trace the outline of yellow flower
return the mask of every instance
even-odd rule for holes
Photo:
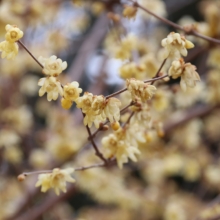
[[[19,39],[23,37],[23,33],[17,26],[13,25],[13,26],[8,24],[5,28],[7,32],[5,36],[6,41],[11,42],[9,43],[14,43],[19,40]]]
[[[198,73],[196,71],[196,66],[195,66],[190,63],[186,63],[185,65],[185,69],[183,73],[181,78],[180,85],[183,91],[186,91],[187,87],[188,87],[192,88],[196,86],[196,81],[200,81],[200,77]]]
[[[121,105],[120,99],[119,101],[117,98],[112,97],[107,100],[106,101],[106,105],[104,109],[105,116],[108,118],[111,123],[116,122],[114,121],[119,121],[120,117],[120,108],[119,108]]]
[[[91,110],[93,99],[93,94],[91,93],[85,92],[83,96],[78,98],[76,101],[77,105],[77,108],[81,108],[83,113],[85,113],[89,111],[90,110]]]
[[[57,60],[57,56],[54,55],[49,58],[43,58],[41,55],[38,59],[39,61],[44,67],[42,72],[47,75],[52,76],[57,76],[64,70],[67,68],[67,62],[62,62],[62,60],[58,58]]]
[[[200,81],[200,77],[198,73],[196,71],[196,67],[190,63],[185,63],[182,58],[177,61],[173,61],[171,66],[169,70],[169,75],[173,77],[171,78],[177,79],[175,78],[181,77],[180,85],[182,90],[185,91],[186,91],[187,87],[193,88],[196,84],[196,81]]]
[[[67,110],[71,108],[70,107],[72,106],[72,101],[68,99],[62,98],[61,100],[61,104],[63,108]]]
[[[37,187],[41,186],[41,192],[45,192],[49,189],[51,188],[50,180],[51,176],[51,174],[40,174],[38,177],[38,181],[35,186]]]
[[[51,187],[54,188],[56,194],[59,195],[59,190],[63,190],[61,191],[66,192],[66,182],[70,182],[74,183],[75,181],[76,180],[72,178],[70,174],[74,172],[74,170],[73,168],[69,168],[67,169],[61,170],[57,168],[55,168],[54,170],[53,168],[53,173],[51,175]]]
[[[77,88],[79,87],[79,83],[75,81],[71,83],[64,86],[64,92],[63,94],[64,98],[69,100],[74,101],[78,98],[79,98],[79,94],[83,91],[82,90],[81,88]]]
[[[172,32],[166,37],[168,38],[163,39],[161,43],[164,48],[165,46],[166,51],[165,56],[168,57],[168,56],[171,57],[179,58],[181,56],[179,55],[186,56],[187,56],[187,49],[190,49],[194,47],[194,44],[186,39],[186,38],[178,33]]]
[[[131,93],[132,99],[133,100],[135,101],[138,98],[140,98],[142,102],[146,102],[147,100],[151,99],[156,90],[156,87],[152,85],[145,83],[142,81],[138,80],[131,78],[133,79],[127,79],[126,83],[128,91]]]
[[[132,161],[136,162],[137,160],[135,154],[140,154],[140,152],[136,146],[132,146],[127,138],[126,131],[128,130],[121,128],[120,128],[113,134],[111,134],[106,137],[103,138],[102,141],[101,140],[104,149],[103,153],[106,158],[111,158],[115,156],[117,161],[118,166],[121,170],[123,168],[123,164],[128,162],[129,157]]]
[[[0,50],[2,53],[1,57],[4,58],[9,59],[7,60],[14,59],[18,53],[18,47],[17,43],[12,43],[8,41],[4,41],[0,43]]]
[[[125,7],[123,11],[123,16],[129,18],[127,19],[134,18],[135,18],[137,12],[137,8],[133,6],[125,5]]]
[[[64,169],[62,170],[58,168],[54,168],[52,173],[46,174],[40,174],[38,177],[38,181],[35,186],[37,187],[41,186],[41,190],[42,192],[46,192],[48,189],[52,188],[54,189],[56,194],[59,195],[61,190],[64,192],[66,192],[66,182],[70,182],[74,183],[75,181],[76,180],[71,177],[71,173],[75,172],[73,168]]]
[[[39,86],[42,86],[39,91],[39,96],[43,96],[46,92],[47,93],[47,97],[48,101],[55,100],[57,99],[59,94],[62,96],[63,94],[63,90],[60,83],[56,78],[57,77],[47,77],[45,78],[41,78],[38,83]]]

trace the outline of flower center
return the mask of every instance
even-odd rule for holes
[[[12,39],[13,38],[16,38],[17,36],[17,32],[15,31],[11,31],[10,35]]]

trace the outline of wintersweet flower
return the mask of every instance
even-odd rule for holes
[[[64,86],[64,91],[63,89],[64,93],[63,94],[64,98],[69,100],[74,101],[78,98],[79,98],[79,94],[83,91],[81,90],[83,89],[79,88],[79,83],[75,81],[73,81],[73,82]]]
[[[45,74],[51,76],[55,76],[55,77],[59,75],[64,70],[67,68],[67,62],[62,62],[62,60],[58,58],[57,60],[57,56],[54,55],[49,58],[43,58],[41,55],[38,59],[39,61],[44,67],[42,71]]]
[[[103,122],[108,118],[111,123],[116,122],[114,121],[119,121],[120,117],[120,109],[121,103],[118,99],[114,98],[111,98],[107,99],[102,95],[94,95],[91,93],[85,92],[83,96],[78,98],[76,101],[77,105],[77,108],[81,108],[83,113],[85,114],[84,121],[84,125],[88,125],[90,127],[92,126],[93,122],[97,128],[99,127],[99,123]]]
[[[180,85],[182,90],[185,91],[186,91],[187,87],[188,87],[192,88],[196,86],[196,81],[200,81],[200,77],[198,73],[196,71],[196,67],[190,63],[185,63],[182,58],[177,61],[173,61],[168,73],[169,75],[170,76],[175,79],[179,77],[181,77]]]
[[[74,183],[75,181],[76,180],[71,177],[71,173],[75,172],[73,168],[64,169],[62,170],[58,168],[54,168],[52,173],[40,174],[38,177],[38,181],[35,186],[37,187],[41,186],[41,190],[42,192],[46,192],[48,189],[52,188],[54,189],[56,194],[58,195],[60,194],[60,190],[64,192],[65,194],[66,190],[66,182],[70,182]]]
[[[196,86],[196,81],[200,81],[200,77],[198,73],[196,71],[196,66],[195,66],[190,63],[187,63],[186,62],[184,71],[181,77],[180,85],[183,91],[186,91],[187,87],[188,87],[192,88]]]
[[[8,41],[4,41],[0,43],[0,50],[2,53],[1,57],[10,60],[14,59],[18,53],[18,47],[17,43],[12,43]]]
[[[111,123],[116,122],[114,121],[119,121],[120,117],[120,108],[119,108],[121,105],[120,99],[119,101],[117,98],[112,97],[107,100],[106,101],[106,105],[104,109],[105,116],[108,118]]]
[[[11,25],[7,24],[5,28],[6,29],[6,33],[5,37],[6,41],[11,42],[9,43],[14,43],[19,40],[19,39],[23,37],[23,33],[17,26],[13,25]]]
[[[60,83],[57,79],[56,77],[47,77],[45,78],[41,78],[38,83],[39,87],[40,85],[41,87],[39,91],[39,96],[43,96],[46,92],[47,93],[47,97],[48,101],[55,100],[57,99],[59,94],[62,96],[63,95],[63,91],[62,87]]]
[[[120,128],[113,134],[111,134],[106,137],[103,138],[101,142],[102,142],[103,148],[104,148],[103,151],[105,157],[108,158],[116,157],[117,163],[119,168],[122,169],[124,163],[127,163],[129,158],[136,163],[137,159],[135,154],[140,154],[140,152],[136,146],[132,146],[128,139],[127,138],[126,131],[128,130],[121,128]]]
[[[76,100],[77,108],[81,108],[83,113],[85,113],[89,111],[91,111],[92,104],[93,100],[93,94],[88,92],[85,92],[83,96],[80,97]]]
[[[172,32],[166,37],[168,38],[163,39],[161,43],[162,45],[165,49],[166,50],[165,55],[167,57],[171,57],[178,58],[182,55],[183,56],[187,56],[187,49],[190,49],[194,47],[194,44],[191,42],[187,40],[186,40],[185,36],[179,34],[179,33]]]
[[[145,83],[142,81],[131,78],[132,79],[127,79],[126,83],[128,91],[131,93],[132,100],[134,100],[134,101],[138,98],[140,98],[142,102],[146,102],[147,100],[151,99],[154,94],[156,90],[156,87],[152,85]]]

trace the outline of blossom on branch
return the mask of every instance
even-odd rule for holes
[[[130,132],[129,134],[126,134],[128,130],[127,128],[120,128],[113,134],[111,134],[106,137],[105,136],[102,140],[102,144],[104,149],[104,156],[107,158],[111,158],[116,157],[117,163],[119,168],[122,169],[124,163],[127,163],[129,158],[136,163],[137,159],[135,154],[140,154],[140,152],[137,147],[137,146],[131,144],[130,139],[128,136],[130,136]],[[133,137],[134,139],[136,138],[134,137]]]
[[[186,91],[187,87],[188,87],[192,88],[196,86],[196,81],[200,81],[200,77],[198,73],[196,71],[196,67],[190,63],[185,63],[182,58],[177,61],[173,61],[171,66],[169,70],[169,76],[172,76],[172,78],[177,79],[175,78],[181,77],[180,85],[182,90],[185,91]]]
[[[75,181],[76,180],[71,177],[71,173],[75,172],[73,168],[64,169],[62,170],[58,168],[54,168],[52,173],[40,174],[38,177],[38,181],[35,186],[37,187],[41,186],[41,190],[42,192],[46,192],[48,189],[52,188],[54,189],[56,194],[58,195],[60,194],[60,190],[64,192],[65,194],[66,190],[66,182],[70,182],[74,183]]]
[[[113,97],[108,99],[101,95],[94,95],[91,93],[85,92],[83,96],[78,98],[76,101],[77,105],[77,108],[81,108],[83,113],[85,114],[84,121],[84,125],[88,125],[91,128],[93,121],[95,125],[98,129],[100,123],[105,121],[108,118],[111,123],[116,122],[114,121],[119,121],[120,117],[120,110],[121,102],[117,99]]]
[[[79,83],[75,81],[71,83],[68,83],[68,84],[64,86],[64,92],[63,94],[64,98],[69,100],[74,101],[78,98],[79,98],[79,94],[83,91],[81,90],[83,89],[79,88]]]
[[[166,37],[168,38],[163,39],[161,43],[163,47],[164,47],[166,52],[165,53],[165,57],[168,58],[166,57],[176,58],[180,58],[181,54],[183,56],[187,56],[187,49],[190,49],[194,47],[194,44],[191,42],[187,40],[186,40],[185,36],[179,34],[179,33],[172,32]]]
[[[7,24],[5,28],[6,29],[6,33],[5,38],[6,40],[0,43],[0,50],[2,53],[1,57],[10,60],[10,59],[14,59],[18,53],[18,44],[15,42],[17,41],[21,38],[23,37],[23,33],[17,26],[13,25],[11,25]]]
[[[11,43],[7,41],[4,41],[0,43],[0,50],[2,53],[1,57],[4,58],[8,59],[9,60],[14,59],[18,53],[18,47],[17,43]]]
[[[51,76],[55,76],[55,77],[59,75],[64,70],[67,68],[67,62],[62,62],[62,60],[58,58],[56,58],[58,57],[54,55],[49,58],[43,58],[41,55],[38,59],[39,61],[44,67],[42,71],[45,74]]]
[[[142,81],[131,78],[132,79],[127,79],[126,83],[128,91],[131,93],[132,100],[134,100],[134,101],[138,98],[140,98],[142,102],[146,102],[147,100],[151,99],[154,94],[156,90],[156,87],[152,85],[145,83]]]
[[[63,94],[63,90],[61,84],[57,79],[56,77],[44,77],[39,80],[38,85],[42,87],[40,88],[39,92],[39,96],[43,96],[46,92],[47,93],[47,97],[48,101],[55,100],[57,99],[59,94],[62,96]]]
[[[6,41],[11,42],[9,43],[14,43],[19,40],[19,39],[23,37],[23,33],[17,26],[13,25],[11,25],[7,24],[5,28],[6,29],[6,33],[5,37]]]

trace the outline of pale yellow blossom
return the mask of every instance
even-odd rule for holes
[[[120,99],[119,101],[117,98],[111,97],[113,98],[109,98],[106,102],[106,104],[104,110],[105,115],[109,120],[112,124],[115,121],[119,121],[120,117],[120,108],[119,108],[121,105]]]
[[[187,87],[188,87],[192,88],[196,86],[196,81],[200,81],[200,79],[199,75],[196,71],[196,67],[190,63],[186,63],[182,60],[184,59],[180,59],[176,61],[173,61],[171,66],[169,70],[169,76],[172,76],[172,78],[177,79],[175,78],[181,77],[180,85],[183,91],[186,91]]]
[[[123,11],[123,16],[129,19],[131,18],[135,18],[137,12],[137,8],[133,6],[126,5],[123,7],[125,7]]]
[[[164,48],[166,49],[166,52],[165,57],[171,57],[178,58],[182,55],[183,56],[187,56],[187,49],[190,49],[194,47],[194,44],[186,39],[184,36],[179,34],[179,33],[172,32],[166,37],[168,38],[163,39],[161,43]]]
[[[55,100],[57,99],[59,94],[62,96],[63,95],[63,91],[62,87],[60,83],[57,79],[56,77],[48,77],[44,78],[41,78],[38,83],[39,86],[42,86],[39,91],[39,96],[43,96],[46,92],[47,93],[47,97],[48,101]]]
[[[105,157],[108,158],[116,157],[117,163],[119,168],[122,169],[124,163],[127,163],[129,158],[136,163],[137,159],[135,154],[140,154],[140,152],[136,146],[131,145],[131,143],[125,138],[129,137],[126,135],[126,129],[122,128],[120,128],[113,134],[111,134],[107,136],[102,139],[103,151]]]
[[[131,93],[132,99],[133,100],[135,101],[138,98],[140,98],[142,102],[146,102],[147,100],[151,99],[154,94],[156,90],[156,87],[152,85],[145,83],[142,81],[134,79],[127,79],[126,83],[128,91]]]
[[[73,82],[64,86],[64,91],[63,91],[64,93],[63,94],[64,98],[69,100],[74,101],[78,98],[79,98],[79,94],[83,91],[81,90],[83,89],[79,88],[79,83],[75,81],[73,81]]]
[[[8,41],[4,41],[0,43],[0,50],[2,53],[1,57],[4,58],[9,59],[7,60],[14,59],[18,53],[18,47],[17,43],[12,43]]]
[[[42,71],[45,74],[51,76],[57,76],[64,70],[67,68],[67,62],[62,62],[62,60],[58,58],[56,58],[58,57],[54,55],[49,58],[43,58],[41,55],[38,59],[39,61],[44,67]]]
[[[13,43],[17,41],[21,38],[23,37],[23,33],[17,26],[13,25],[11,25],[7,24],[5,28],[7,33],[6,33],[5,37],[6,41],[7,41],[11,43]]]
[[[66,192],[66,182],[70,182],[74,183],[75,181],[76,180],[71,177],[71,173],[75,172],[73,168],[63,169],[54,168],[52,173],[40,174],[38,177],[38,182],[36,183],[36,187],[37,187],[41,186],[41,190],[42,192],[46,192],[48,189],[52,188],[54,189],[56,194],[58,195],[60,194],[60,190],[64,192]]]

